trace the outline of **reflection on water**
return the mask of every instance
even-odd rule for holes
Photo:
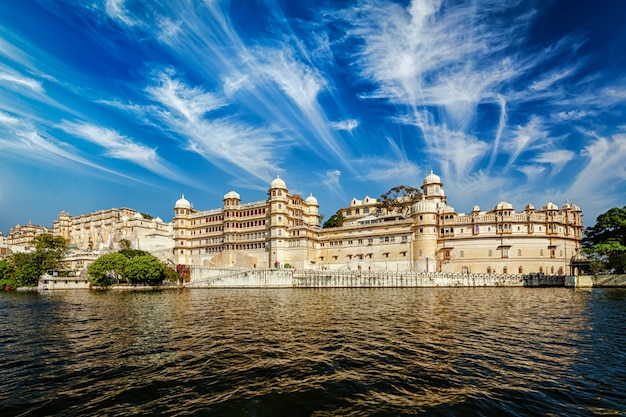
[[[622,328],[626,311],[626,290],[573,291],[568,289],[488,288],[413,289],[175,290],[148,292],[99,292],[75,291],[0,295],[0,346],[0,415],[181,415],[204,414],[241,416],[412,415],[622,415],[626,407],[626,337]]]

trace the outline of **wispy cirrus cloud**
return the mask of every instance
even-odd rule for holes
[[[93,162],[86,158],[79,155],[79,153],[76,149],[65,143],[51,138],[46,138],[36,131],[28,129],[23,129],[14,132],[9,138],[0,132],[0,149],[5,154],[11,154],[18,158],[30,161],[38,161],[46,166],[51,165],[64,168],[73,167],[77,169],[82,166],[98,170],[98,171],[134,181],[143,182],[135,178]],[[14,120],[8,120],[13,125]]]
[[[127,26],[132,26],[136,23],[125,6],[125,0],[105,0],[105,10],[107,14],[110,18],[123,24]]]
[[[65,121],[58,126],[64,131],[76,137],[90,142],[96,144],[105,149],[105,155],[112,158],[124,160],[131,162],[162,176],[174,179],[180,179],[178,175],[174,174],[171,169],[167,168],[161,160],[155,149],[145,146],[134,141],[130,138],[122,135],[111,129],[84,122],[73,122]]]
[[[355,119],[348,119],[344,120],[330,123],[331,128],[335,130],[341,130],[349,132],[351,132],[359,126],[359,121]]]
[[[151,108],[152,116],[159,120],[176,136],[185,140],[188,149],[199,154],[213,163],[227,162],[265,181],[269,180],[273,172],[278,172],[275,151],[280,145],[279,141],[273,136],[271,131],[251,127],[233,117],[212,117],[211,113],[228,104],[214,94],[206,91],[197,86],[188,86],[170,69],[154,72],[151,84],[146,87],[145,91],[156,107]]]

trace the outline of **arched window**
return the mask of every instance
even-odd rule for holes
[[[505,267],[503,267],[503,274],[507,274],[508,273],[508,269],[505,265]]]
[[[551,268],[551,274],[554,274],[555,273],[555,269],[553,265]]]
[[[523,272],[523,267],[521,266],[519,266],[518,271],[519,274],[522,274]]]
[[[488,256],[491,257],[492,255],[492,250],[489,250],[488,252]]]
[[[487,273],[490,274],[492,273],[492,270],[490,266],[488,266],[487,269]]]
[[[543,266],[540,266],[539,268],[539,272],[542,273],[544,272]]]
[[[464,252],[462,249],[460,252],[460,257],[464,257]]]
[[[522,256],[522,252],[521,249],[518,249],[517,254],[517,256],[521,257]]]

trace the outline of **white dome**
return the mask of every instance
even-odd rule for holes
[[[423,199],[419,201],[413,206],[413,211],[416,213],[433,213],[437,212],[437,204],[429,200]]]
[[[187,200],[185,199],[184,194],[183,194],[181,198],[176,201],[175,208],[185,208],[190,209],[191,207],[191,203]]]
[[[429,175],[425,177],[423,183],[424,185],[429,184],[441,184],[441,180],[439,176],[433,173],[433,171],[431,170]]]
[[[551,202],[549,202],[541,209],[546,210],[558,210],[558,206],[555,206],[557,205]]]
[[[133,216],[134,219],[143,219],[143,217],[140,213],[136,212]]]
[[[474,205],[473,210],[472,208],[472,212],[480,212],[480,207],[478,205]]]
[[[279,188],[286,189],[286,183],[281,179],[280,178],[278,174],[277,176],[271,183],[270,188]]]
[[[530,203],[526,205],[525,210],[528,211],[534,211],[535,209],[534,205]]]
[[[306,203],[310,205],[318,205],[318,201],[311,193],[305,200]]]
[[[446,205],[440,209],[440,213],[456,213],[455,209],[452,206]]]
[[[158,216],[155,220],[157,221],[155,222],[162,223],[163,223],[163,220],[159,217]]]
[[[501,201],[500,204],[499,202],[495,208],[495,210],[513,209],[513,205],[505,201]]]
[[[240,196],[237,192],[233,191],[229,191],[231,192],[226,193],[223,198],[224,200],[227,199],[235,199],[240,200]]]

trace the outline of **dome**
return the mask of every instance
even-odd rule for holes
[[[472,208],[472,212],[480,212],[480,207],[478,205],[474,205],[473,210]]]
[[[185,208],[190,209],[191,207],[191,205],[189,201],[185,199],[184,195],[184,193],[180,199],[176,201],[175,208]]]
[[[286,184],[282,179],[281,180],[279,175],[277,175],[275,179],[271,182],[270,188],[279,188],[286,189]]]
[[[548,202],[543,208],[543,210],[558,210],[558,206],[555,206],[557,205],[551,202]]]
[[[585,263],[589,262],[588,258],[584,255],[578,251],[577,252],[571,259],[571,262],[574,263]]]
[[[137,212],[133,215],[133,219],[143,219],[143,216],[138,212]]]
[[[237,192],[233,191],[229,191],[231,192],[226,193],[223,198],[224,200],[229,199],[235,199],[240,200],[240,196]]]
[[[509,203],[505,201],[501,201],[500,204],[499,202],[495,208],[495,210],[512,210],[513,208],[512,204]]]
[[[433,171],[431,170],[429,175],[425,177],[423,183],[424,185],[429,184],[441,184],[441,180],[439,176],[433,173]]]
[[[156,217],[155,221],[159,223],[163,223],[163,221],[160,217]]]
[[[452,206],[446,205],[442,207],[441,206],[440,213],[456,213],[455,209]]]
[[[437,210],[437,204],[429,200],[423,199],[419,201],[413,206],[413,209],[414,213],[435,213]]]
[[[535,209],[534,205],[530,203],[526,205],[525,210],[526,211],[534,211]]]
[[[318,205],[318,201],[310,192],[310,194],[305,200],[306,203],[310,205]]]

